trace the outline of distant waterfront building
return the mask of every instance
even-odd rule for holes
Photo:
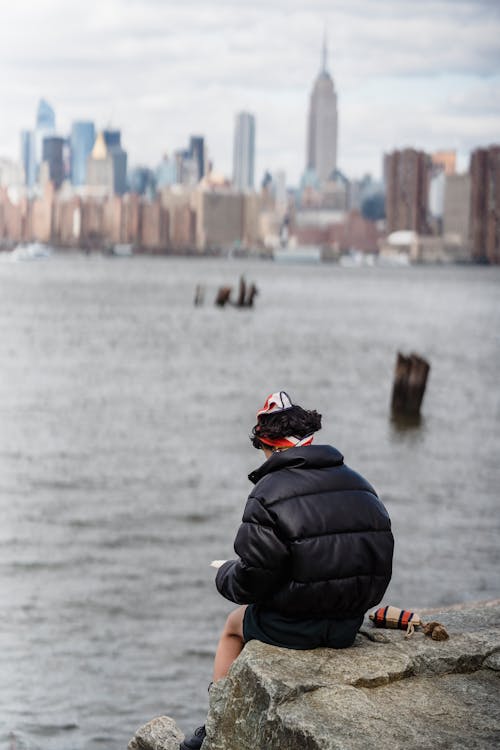
[[[469,244],[470,222],[471,180],[469,174],[452,174],[446,177],[444,195],[443,228],[443,234],[446,236],[454,235],[461,246],[467,249]]]
[[[434,166],[440,168],[446,176],[454,175],[456,172],[456,151],[452,150],[448,151],[443,150],[441,151],[435,152],[431,155],[431,159]]]
[[[327,47],[325,38],[323,43],[320,74],[316,78],[310,98],[310,102],[308,122],[307,151],[307,170],[314,170],[321,182],[327,181],[335,171],[337,167],[338,120],[337,107],[337,95],[335,91],[333,79],[327,69]]]
[[[432,230],[434,234],[441,234],[444,209],[445,193],[445,189],[447,178],[456,174],[456,152],[452,150],[447,152],[442,150],[431,154],[431,172],[428,201],[429,215]]]
[[[13,161],[9,159],[0,157],[0,187],[19,187],[23,185],[25,181],[24,178],[24,169],[21,163]]]
[[[176,171],[176,183],[189,187],[195,187],[199,180],[198,169],[198,163],[196,159],[191,153],[190,149],[180,149],[175,151],[174,156]]]
[[[39,102],[36,120],[36,128],[41,130],[50,131],[55,131],[55,113],[53,108],[43,97]]]
[[[113,161],[114,173],[114,192],[118,195],[123,195],[127,190],[127,153],[121,146],[110,149]]]
[[[73,186],[80,186],[86,184],[87,174],[87,161],[95,142],[95,127],[93,122],[87,121],[78,121],[73,123],[70,138],[71,160],[71,181]]]
[[[429,186],[431,174],[431,161],[429,156],[423,152],[408,148],[401,151],[397,150],[384,156],[384,174],[386,189],[386,199],[385,204],[386,210],[387,232],[390,233],[401,230],[412,230],[420,234],[425,234],[429,232],[428,211],[428,204]]]
[[[57,136],[48,136],[43,139],[42,148],[42,163],[47,163],[48,173],[48,177],[53,183],[56,190],[60,187],[64,179],[64,153],[65,139]]]
[[[158,189],[176,184],[177,182],[177,167],[176,160],[165,154],[162,160],[156,170],[156,182]]]
[[[129,184],[130,192],[139,195],[147,195],[151,198],[154,196],[156,187],[156,180],[154,172],[150,168],[143,166],[136,166],[130,171],[128,180]]]
[[[283,214],[287,208],[288,199],[286,183],[286,173],[282,170],[278,170],[273,175],[273,180],[275,203],[276,209],[279,214]]]
[[[252,190],[254,186],[255,158],[255,117],[251,114],[247,112],[241,112],[236,115],[235,124],[233,158],[233,182],[236,188],[240,191]]]
[[[127,153],[121,146],[121,130],[104,129],[102,135],[108,152],[111,156],[113,161],[113,170],[114,178],[113,189],[115,194],[122,195],[127,191]]]
[[[114,164],[112,155],[106,145],[103,133],[99,131],[94,146],[87,162],[87,185],[91,188],[96,188],[104,194],[112,194],[114,191]]]
[[[36,120],[36,125],[34,133],[35,143],[35,153],[36,175],[36,179],[38,179],[38,173],[43,157],[43,140],[49,136],[55,135],[55,113],[53,107],[44,99],[40,99],[38,106]]]
[[[38,103],[35,128],[32,130],[23,130],[21,133],[21,160],[25,175],[25,183],[28,188],[33,188],[38,179],[38,175],[42,159],[43,142],[44,138],[55,134],[55,114],[53,109],[46,100],[42,99]]]
[[[35,184],[37,175],[36,165],[35,144],[35,139],[34,132],[29,130],[23,130],[21,133],[21,161],[24,172],[24,179],[25,185],[29,188],[33,188]]]
[[[472,153],[470,165],[471,187],[471,224],[470,231],[472,256],[475,261],[500,264],[500,145],[493,145],[488,148],[479,148]]]
[[[121,147],[121,130],[104,129],[102,132],[105,143],[108,149],[116,147]]]
[[[197,171],[198,181],[202,179],[206,173],[205,161],[206,163],[204,138],[201,136],[191,136],[190,141],[189,151],[191,159],[193,159],[197,167]]]
[[[222,190],[196,191],[193,196],[196,220],[196,247],[201,252],[224,249],[228,249],[241,242],[243,237],[245,196],[223,189]]]

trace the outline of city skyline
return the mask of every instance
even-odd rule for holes
[[[244,110],[255,113],[258,131],[256,146],[256,183],[265,170],[286,170],[288,184],[296,184],[305,167],[304,151],[309,93],[319,70],[322,39],[326,28],[329,44],[329,67],[338,95],[339,124],[338,167],[352,178],[368,172],[380,177],[384,152],[409,145],[429,152],[444,148],[457,150],[459,170],[467,167],[471,148],[496,142],[500,131],[500,52],[497,41],[500,31],[500,9],[496,3],[446,0],[416,4],[386,0],[375,5],[364,0],[328,2],[276,2],[269,9],[260,1],[247,8],[229,0],[214,2],[209,9],[198,0],[187,1],[180,9],[169,3],[104,0],[70,8],[60,0],[22,0],[5,10],[0,32],[2,124],[0,128],[0,156],[19,159],[19,132],[32,126],[34,108],[43,96],[57,111],[57,134],[68,134],[74,120],[94,120],[98,129],[108,123],[121,130],[132,164],[158,165],[164,151],[172,154],[193,131],[202,134],[216,171],[231,175],[234,113]]]

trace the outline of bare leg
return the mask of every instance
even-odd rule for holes
[[[241,606],[229,614],[219,641],[215,657],[213,677],[214,682],[220,679],[226,675],[231,665],[241,652],[244,646],[243,633],[243,617],[247,606]]]

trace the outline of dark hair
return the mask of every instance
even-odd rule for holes
[[[250,439],[255,448],[269,447],[262,439],[268,438],[275,439],[291,436],[299,438],[304,438],[321,429],[321,414],[314,410],[305,410],[301,407],[297,405],[293,405],[292,407],[275,413],[262,414],[258,418],[257,424],[253,427]]]

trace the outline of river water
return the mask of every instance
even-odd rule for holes
[[[123,750],[137,725],[166,712],[187,732],[203,720],[216,638],[231,607],[215,590],[209,560],[228,557],[250,486],[246,476],[263,459],[247,440],[258,408],[271,390],[286,389],[299,403],[322,412],[324,428],[316,439],[339,447],[349,464],[372,481],[391,514],[396,541],[394,576],[385,602],[412,609],[499,597],[500,375],[500,269],[475,267],[361,268],[279,266],[268,262],[150,258],[110,259],[72,255],[39,262],[0,265],[0,596],[0,745],[14,750]],[[391,422],[389,405],[394,364],[397,350],[418,352],[430,360],[431,370],[420,425],[404,428]],[[241,273],[260,287],[254,310],[218,309],[212,303],[219,284],[236,284]],[[205,306],[193,307],[195,284],[206,284]]]

